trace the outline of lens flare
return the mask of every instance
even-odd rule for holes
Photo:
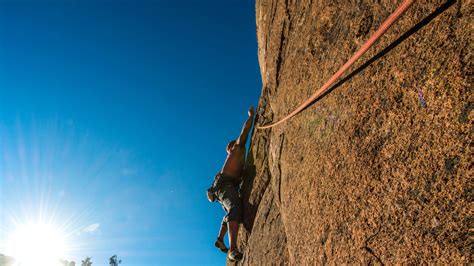
[[[27,224],[23,225],[19,225],[12,233],[7,244],[7,254],[15,258],[17,262],[17,265],[26,266],[54,266],[59,265],[60,258],[64,257],[68,251],[66,243],[62,234],[51,225],[47,224]]]

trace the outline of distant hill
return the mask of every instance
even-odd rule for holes
[[[242,189],[245,207],[244,224],[239,233],[239,244],[245,254],[242,265],[435,264],[467,264],[472,261],[472,237],[473,219],[469,212],[474,195],[471,184],[472,166],[470,147],[472,143],[474,100],[472,90],[472,18],[474,6],[468,1],[417,1],[361,59],[343,77],[353,73],[326,96],[289,121],[269,130],[256,130],[253,136]],[[256,0],[258,54],[263,84],[256,120],[258,124],[266,124],[285,116],[323,84],[373,33],[401,1],[320,1]]]
[[[0,254],[0,266],[13,266],[15,261],[14,258],[10,257]]]

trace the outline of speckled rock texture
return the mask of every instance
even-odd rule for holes
[[[240,265],[407,264],[467,264],[473,261],[473,207],[472,135],[474,131],[472,81],[472,55],[473,1],[416,1],[400,20],[346,73],[344,78],[329,93],[289,121],[270,130],[256,130],[253,134],[242,189],[245,208],[243,225],[239,233],[239,246],[246,255]],[[376,1],[256,0],[258,53],[263,85],[256,118],[257,124],[265,124],[283,117],[315,91],[359,48],[398,5],[401,1]],[[423,94],[427,106],[420,105],[419,91]]]

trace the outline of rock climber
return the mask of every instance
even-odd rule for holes
[[[230,141],[226,148],[228,155],[222,169],[215,177],[212,185],[207,192],[208,199],[212,202],[216,200],[221,204],[226,213],[222,221],[215,246],[225,253],[227,253],[227,258],[231,261],[239,261],[243,258],[243,254],[237,249],[237,238],[239,226],[242,221],[242,201],[239,193],[239,189],[242,179],[243,170],[245,163],[246,150],[245,146],[250,131],[252,127],[254,111],[252,106],[248,112],[248,117],[243,126],[240,136],[235,140]],[[224,237],[228,230],[229,241],[230,245],[229,249],[225,246]]]

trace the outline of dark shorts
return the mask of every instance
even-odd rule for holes
[[[231,183],[227,183],[220,188],[217,192],[217,197],[219,202],[225,210],[226,214],[222,222],[225,223],[232,221],[242,222],[242,201],[239,194],[239,187]]]

